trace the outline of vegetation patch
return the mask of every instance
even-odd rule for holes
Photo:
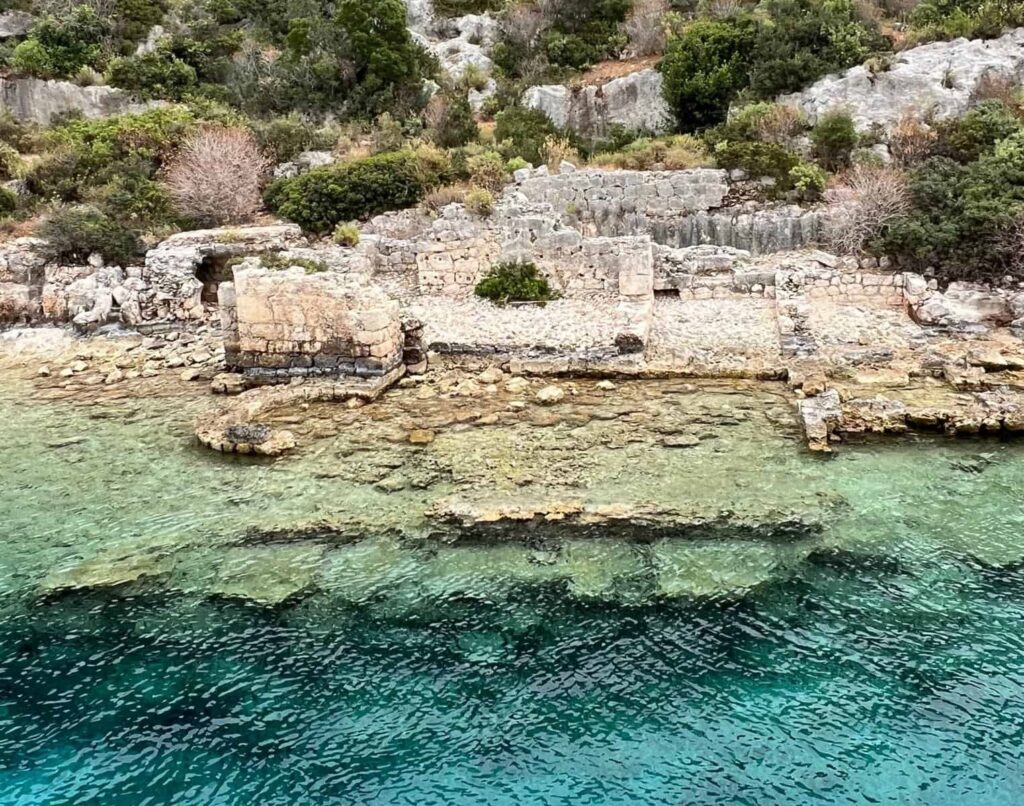
[[[478,283],[475,288],[476,295],[500,305],[516,302],[538,302],[543,303],[557,298],[557,294],[553,292],[546,278],[540,274],[534,262],[500,262],[493,266],[487,276]]]

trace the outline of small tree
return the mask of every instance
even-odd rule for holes
[[[165,179],[171,198],[182,215],[205,225],[219,225],[247,222],[253,218],[261,206],[261,187],[271,163],[247,129],[232,127],[211,126],[202,128],[188,136],[166,169]]]
[[[858,137],[853,120],[847,112],[840,110],[826,112],[812,129],[811,136],[815,155],[824,167],[834,170],[849,165],[851,152],[858,142]]]

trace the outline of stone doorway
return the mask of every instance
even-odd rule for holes
[[[216,305],[218,301],[218,289],[221,282],[228,282],[232,280],[233,276],[232,268],[229,264],[231,259],[231,255],[209,255],[202,260],[196,270],[196,277],[202,284],[201,301],[205,304],[211,304]]]

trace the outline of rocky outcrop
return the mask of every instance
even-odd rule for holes
[[[967,109],[973,92],[983,77],[994,76],[1021,79],[1024,75],[1024,29],[1018,29],[996,39],[986,40],[960,39],[923,45],[892,56],[890,65],[883,71],[872,70],[869,65],[857,66],[839,75],[827,76],[799,93],[781,97],[779,101],[799,106],[813,124],[822,113],[832,109],[846,109],[861,130],[876,125],[890,127],[908,112],[919,118],[930,116],[939,119],[958,116]]]
[[[0,39],[23,36],[27,34],[29,30],[36,20],[32,15],[21,11],[13,10],[0,13]]]
[[[0,104],[18,120],[48,125],[58,116],[75,112],[87,118],[95,118],[131,112],[139,112],[159,104],[159,102],[140,103],[121,90],[107,86],[82,86],[64,81],[52,81],[29,77],[23,78],[0,78]]]
[[[949,285],[945,292],[933,290],[911,305],[912,314],[918,323],[963,331],[983,331],[991,327],[1007,325],[1016,319],[1015,309],[1020,309],[1024,300],[1024,294],[991,289],[982,285],[955,281]]]
[[[618,78],[598,86],[569,87],[562,85],[547,85],[531,87],[523,95],[524,105],[544,112],[558,128],[575,130],[587,137],[597,138],[607,135],[612,126],[620,126],[630,131],[657,134],[665,133],[672,128],[672,114],[662,94],[662,75],[657,70],[648,69]]]

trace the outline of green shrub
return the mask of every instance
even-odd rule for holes
[[[163,184],[138,173],[127,172],[116,175],[107,183],[88,193],[88,200],[116,221],[135,230],[147,231],[178,223],[178,218],[174,206]]]
[[[339,245],[349,247],[354,247],[358,245],[360,241],[360,233],[359,229],[355,224],[343,223],[337,226],[332,235],[332,240]]]
[[[792,180],[791,171],[800,164],[800,159],[796,154],[776,144],[755,142],[738,142],[734,143],[726,141],[718,145],[713,153],[717,167],[729,170],[742,169],[752,180],[767,177],[774,179],[776,183],[776,189],[782,191],[790,189]]]
[[[911,42],[917,42],[959,38],[991,38],[999,36],[1007,29],[1024,25],[1024,5],[1013,0],[924,0],[913,11],[910,17],[911,31]]]
[[[545,142],[548,137],[557,133],[557,129],[548,117],[539,110],[520,107],[512,107],[496,115],[495,140],[506,159],[519,157],[534,165],[543,162],[541,154]]]
[[[56,210],[37,229],[38,236],[47,242],[46,248],[55,260],[72,263],[84,263],[92,253],[99,253],[106,262],[123,266],[140,257],[144,251],[141,243],[133,232],[94,207],[86,206],[77,206]]]
[[[330,233],[339,223],[411,206],[419,202],[430,185],[426,185],[419,161],[411,151],[401,151],[319,168],[294,178],[277,180],[270,185],[264,197],[268,207],[283,217],[299,224],[306,230],[320,234]]]
[[[18,205],[18,197],[14,192],[4,187],[0,187],[0,218],[4,218],[9,216],[16,212]]]
[[[810,135],[815,156],[824,167],[833,170],[849,165],[851,153],[859,141],[854,122],[848,113],[841,111],[831,111],[824,114],[813,128]]]
[[[505,161],[499,153],[488,151],[481,154],[470,157],[467,164],[471,183],[481,188],[491,191],[497,191],[501,189],[508,179]]]
[[[544,276],[540,275],[535,265],[531,262],[507,262],[494,265],[486,276],[475,286],[475,294],[498,304],[533,301],[544,302],[556,298]]]
[[[475,120],[466,93],[453,95],[437,96],[427,105],[427,112],[432,120],[428,130],[431,140],[442,148],[454,148],[475,141],[480,133]]]
[[[920,269],[932,266],[944,280],[995,280],[1020,270],[1020,246],[1011,236],[1024,213],[1024,132],[1017,132],[999,143],[976,161],[965,165],[944,157],[935,157],[923,163],[911,173],[910,184],[913,206],[912,214],[890,226],[885,240],[875,245],[878,251],[899,256],[907,265]]]
[[[7,181],[17,178],[20,174],[23,167],[23,162],[19,153],[14,147],[0,140],[0,181]]]
[[[464,202],[466,209],[470,212],[481,217],[488,217],[493,214],[495,206],[495,200],[493,194],[488,190],[480,187],[471,189],[466,195]]]
[[[749,66],[750,86],[757,98],[773,98],[783,93],[797,91],[823,76],[862,63],[872,51],[888,49],[890,44],[881,36],[877,23],[865,21],[852,0],[765,0],[757,8],[761,19]]]
[[[64,78],[74,76],[83,66],[94,65],[100,59],[103,42],[110,32],[109,23],[98,15],[92,7],[87,5],[77,5],[60,18],[48,16],[36,23],[29,32],[29,37],[16,47],[11,57],[11,65],[16,71],[44,78]]]
[[[812,201],[818,199],[826,188],[828,177],[827,173],[817,165],[806,163],[799,163],[789,171],[789,183],[805,200]]]
[[[681,35],[670,39],[660,68],[664,78],[663,93],[674,113],[682,130],[690,131],[724,121],[730,103],[737,93],[748,85],[750,67],[749,60],[755,37],[755,26],[745,18],[737,21],[720,21],[700,20],[688,26]]]
[[[153,98],[179,100],[197,87],[197,75],[195,69],[161,47],[155,51],[146,54],[115,58],[109,64],[106,73],[106,78],[109,84],[126,90],[146,99]]]
[[[996,143],[1010,136],[1021,128],[1022,122],[999,100],[988,100],[980,103],[961,118],[945,122],[938,126],[938,141],[935,148],[937,154],[948,157],[962,163],[968,163],[978,159],[982,154],[992,149]]]

